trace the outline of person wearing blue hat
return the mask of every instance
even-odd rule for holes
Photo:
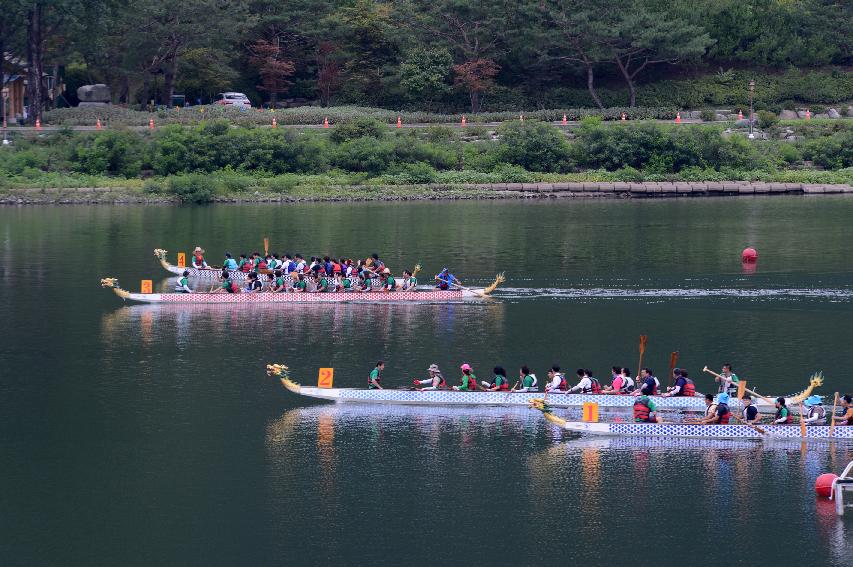
[[[449,271],[447,267],[444,267],[439,274],[434,277],[437,282],[437,288],[441,290],[446,290],[451,289],[454,285],[461,288],[461,282],[451,273]]]
[[[718,393],[716,401],[717,406],[714,415],[709,418],[705,423],[724,425],[729,423],[731,416],[731,412],[728,405],[730,398],[728,393]]]
[[[822,396],[816,395],[811,395],[803,402],[808,408],[807,415],[803,418],[806,425],[826,425],[826,411],[822,404]]]

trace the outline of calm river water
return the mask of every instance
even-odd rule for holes
[[[774,394],[799,390],[816,369],[826,373],[825,395],[851,390],[853,307],[853,198],[762,198],[639,201],[397,203],[276,206],[0,208],[3,337],[0,363],[0,565],[718,565],[852,565],[853,519],[837,520],[830,503],[816,501],[812,488],[817,474],[840,471],[853,457],[853,446],[594,439],[561,433],[530,410],[335,406],[296,397],[263,373],[267,362],[288,363],[298,381],[313,383],[319,366],[334,366],[337,386],[362,386],[375,360],[386,359],[385,383],[405,386],[435,361],[455,384],[460,363],[469,362],[484,379],[496,363],[513,371],[526,362],[543,378],[548,364],[589,367],[603,377],[612,363],[636,367],[638,334],[649,335],[646,363],[663,375],[675,349],[703,392],[714,387],[700,368],[729,362],[760,391]],[[275,251],[362,256],[378,251],[395,273],[420,261],[428,278],[446,264],[467,284],[485,285],[501,270],[509,278],[489,305],[174,307],[128,306],[98,285],[99,277],[113,276],[134,291],[143,277],[170,287],[151,252],[159,246],[173,253],[201,244],[217,264],[225,250],[237,254],[261,248],[266,235]],[[744,272],[738,254],[747,244],[758,248],[760,259],[755,273]]]

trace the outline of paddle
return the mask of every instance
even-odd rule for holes
[[[768,432],[762,428],[756,425],[751,424],[738,417],[733,413],[731,413],[731,417],[745,425],[755,430],[763,435],[768,435]]]
[[[264,244],[264,251],[265,257],[268,255],[269,251],[269,238],[265,236],[263,240]]]
[[[669,373],[669,383],[668,387],[671,387],[674,379],[674,369],[675,369],[679,354],[679,350],[671,353]]]
[[[836,392],[835,394],[832,413],[831,422],[829,432],[829,437],[833,438],[836,416],[837,405],[839,398],[839,392]]]
[[[803,405],[801,401],[799,405],[800,407],[801,417],[800,424],[801,436],[804,440],[806,437],[806,425],[805,421]]]
[[[468,291],[477,295],[484,298],[489,297],[485,294],[480,292],[456,283],[451,283],[452,286],[455,286],[460,288],[460,289]]]
[[[635,380],[635,386],[637,386],[637,381],[639,378],[641,372],[643,359],[646,348],[647,339],[647,335],[640,335],[639,340],[639,360],[637,370],[637,380]]]

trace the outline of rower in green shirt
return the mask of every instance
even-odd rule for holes
[[[418,284],[417,279],[410,270],[404,270],[403,274],[402,287],[403,291],[410,290],[414,291]]]
[[[374,369],[370,372],[368,382],[368,389],[383,389],[381,385],[381,374],[384,367],[384,361],[378,361]]]
[[[389,268],[384,268],[382,273],[383,285],[383,291],[396,291],[396,282],[395,278],[391,274]]]
[[[517,391],[526,392],[534,392],[538,391],[538,384],[535,375],[531,374],[529,368],[525,365],[520,368],[519,375],[519,382],[520,386]]]
[[[459,391],[477,391],[477,379],[473,372],[472,367],[466,363],[461,366],[462,373],[461,384],[458,386],[453,386],[453,389]]]
[[[316,289],[314,291],[315,293],[322,292],[329,292],[329,282],[327,277],[324,276],[319,279]]]

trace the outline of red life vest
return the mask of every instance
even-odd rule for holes
[[[695,386],[694,382],[690,379],[685,379],[686,383],[682,389],[680,395],[685,396],[691,397],[695,396]]]
[[[601,385],[598,379],[590,377],[591,385],[591,393],[594,394],[599,394],[601,391]]]
[[[447,386],[445,379],[442,374],[439,374],[438,378],[439,376],[440,381],[437,387],[440,388],[446,388]]]
[[[560,374],[561,379],[560,384],[559,384],[557,389],[563,391],[567,391],[568,389],[568,383],[564,375]]]
[[[237,293],[239,290],[239,286],[233,281],[231,281],[228,290],[229,293]]]
[[[268,266],[264,260],[261,260],[257,265],[257,270],[265,270],[269,267]]]
[[[194,263],[199,266],[202,267],[204,264],[204,260],[203,255],[197,255],[199,254],[195,255],[194,256]]]
[[[341,265],[337,263],[333,263],[333,273],[337,274],[341,273]]]
[[[633,414],[635,422],[649,422],[650,413],[651,411],[649,406],[644,403],[637,401],[633,406]]]
[[[508,382],[506,378],[503,378],[502,382],[498,389],[499,390],[505,391],[510,389]]]
[[[719,424],[723,425],[729,423],[731,417],[731,413],[727,405],[725,404],[718,404],[718,412],[721,405],[725,408],[725,413],[724,415],[720,417]]]
[[[784,409],[788,409],[786,421],[783,423],[788,424],[794,423],[793,422],[793,412],[789,409],[787,407]],[[776,418],[777,420],[781,418],[781,409],[783,408],[779,408],[776,412]]]
[[[244,262],[240,268],[240,272],[246,273],[250,272],[252,268],[252,262],[248,260]]]
[[[306,263],[302,271],[307,274],[308,273],[311,271],[309,265],[308,267],[307,263]]]

